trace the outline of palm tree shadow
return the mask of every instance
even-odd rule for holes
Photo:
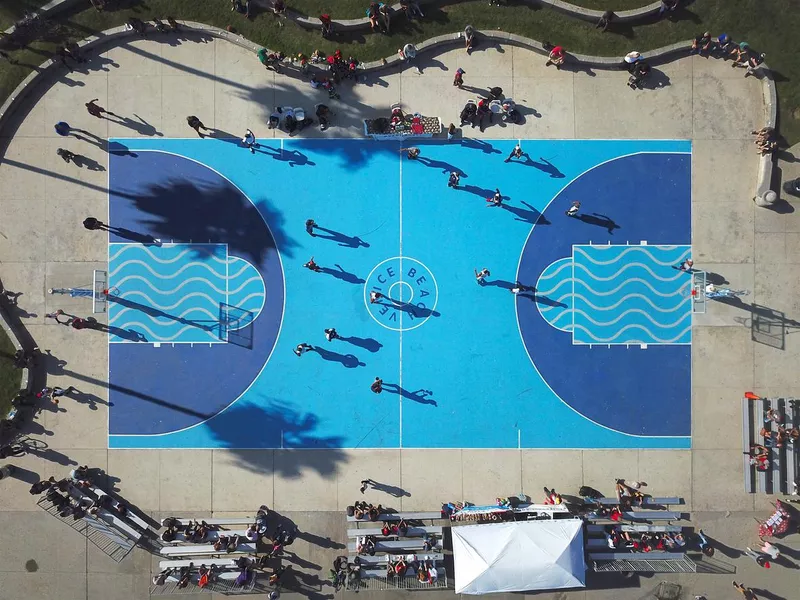
[[[433,394],[431,390],[420,389],[414,392],[406,390],[397,384],[390,384],[384,383],[383,388],[386,392],[397,394],[406,399],[422,404],[438,406],[437,402],[432,398],[427,397]]]

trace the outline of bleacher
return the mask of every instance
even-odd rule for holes
[[[398,522],[402,520],[414,523],[443,519],[441,511],[429,512],[384,513],[375,521],[347,517],[347,522],[368,523],[372,526],[347,530],[348,542],[348,560],[351,564],[357,556],[361,564],[360,581],[356,590],[369,590],[374,591],[404,589],[440,589],[449,587],[444,564],[444,555],[442,551],[442,540],[443,528],[439,526],[410,525],[404,536],[397,534],[383,535],[381,525],[385,522]],[[387,576],[387,567],[390,561],[394,561],[402,559],[409,565],[415,560],[422,564],[428,559],[434,563],[439,577],[431,583],[418,581],[417,574],[410,566],[403,576]],[[375,537],[375,554],[358,554],[358,543],[368,536]],[[433,536],[436,540],[436,547],[423,551],[423,547],[425,536]]]
[[[751,398],[745,396],[742,401],[743,436],[742,441],[744,482],[745,492],[752,493],[758,491],[768,494],[788,494],[794,492],[794,483],[800,479],[800,454],[797,443],[793,443],[788,435],[780,448],[765,444],[764,436],[759,433],[763,427],[769,431],[777,433],[779,425],[771,420],[764,421],[769,408],[776,411],[782,416],[782,423],[787,431],[800,425],[800,400],[793,398],[762,398],[755,396]],[[765,446],[768,452],[769,465],[766,470],[757,469],[755,465],[751,465],[749,453],[754,445]]]
[[[168,542],[163,542],[158,553],[167,560],[160,561],[159,570],[174,569],[162,585],[152,584],[150,590],[151,595],[163,595],[209,593],[230,594],[253,593],[259,576],[259,571],[253,569],[250,577],[244,585],[237,585],[236,581],[242,569],[238,567],[236,561],[243,556],[248,558],[254,567],[259,544],[246,538],[242,525],[252,525],[255,521],[255,517],[214,518],[182,518],[170,517],[171,522],[183,530],[190,522],[195,523],[203,521],[211,528],[202,543],[187,538],[182,530],[175,534],[175,538]],[[222,535],[233,539],[237,534],[242,538],[234,552],[228,552],[227,548],[215,549],[214,544]],[[202,564],[208,567],[215,566],[213,581],[202,589],[198,584],[200,578],[199,569]],[[188,585],[183,588],[179,587],[180,568],[192,567]],[[167,518],[161,524],[166,526]]]
[[[683,531],[683,527],[675,525],[611,524],[605,525],[590,523],[586,525],[586,542],[587,558],[592,569],[597,572],[648,572],[652,573],[673,572],[696,572],[696,565],[692,559],[685,554],[689,544],[664,551],[655,550],[647,552],[621,547],[609,548],[605,535],[608,528],[615,528],[618,532],[628,532],[634,540],[643,533],[678,533]]]

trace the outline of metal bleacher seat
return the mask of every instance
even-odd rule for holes
[[[421,537],[427,534],[431,534],[441,536],[443,529],[441,526],[431,526],[429,527],[409,527],[404,537]],[[364,528],[362,529],[348,529],[347,534],[350,538],[368,535],[371,535],[379,537],[383,536],[381,528]],[[396,534],[391,534],[386,537],[395,537]]]
[[[249,525],[255,523],[255,517],[246,517],[218,518],[210,518],[204,519],[207,525],[212,526],[243,525]],[[185,527],[188,523],[197,521],[197,519],[191,518],[186,518],[168,517],[171,519],[175,519],[179,527]],[[164,525],[167,519],[162,519],[161,524]]]
[[[754,435],[754,425],[752,405],[753,401],[746,397],[743,397],[742,404],[743,440],[743,459],[744,487],[746,493],[754,493],[756,490],[756,470],[755,466],[750,464],[750,458],[749,453],[752,446],[752,442]]]
[[[683,504],[683,499],[679,497],[648,497],[650,496],[644,498],[642,505],[645,508],[657,505],[676,505]],[[619,503],[618,499],[615,497],[606,497],[593,500],[599,504],[608,505],[615,505]]]
[[[412,512],[390,513],[381,513],[376,520],[372,521],[367,518],[363,519],[358,519],[354,516],[347,516],[347,522],[366,523],[374,523],[386,521],[399,521],[404,518],[407,521],[437,520],[443,518],[441,511],[434,512]]]
[[[617,524],[616,527],[621,531],[633,533],[656,532],[663,532],[678,533],[682,531],[683,527],[679,525],[658,525],[636,524]],[[597,534],[604,534],[607,525],[593,524],[588,524],[586,527],[588,535]]]
[[[420,538],[413,539],[391,540],[380,540],[376,541],[375,548],[376,553],[394,553],[421,552],[423,549],[423,540]],[[348,542],[348,552],[353,553],[357,552],[357,542]],[[440,539],[437,543],[440,543]]]
[[[223,555],[227,554],[256,553],[256,544],[251,542],[247,542],[239,544],[234,552],[230,553],[224,549],[216,550],[212,544],[208,543],[201,545],[189,545],[165,546],[160,549],[160,554],[167,557],[204,556]]]
[[[359,558],[362,568],[368,568],[374,566],[385,566],[389,560],[395,560],[399,558],[407,558],[408,554],[380,554],[382,555],[370,556],[360,556]],[[437,563],[444,560],[444,554],[440,553],[419,553],[421,554],[416,554],[417,560],[432,560]]]

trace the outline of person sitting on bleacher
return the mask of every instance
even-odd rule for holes
[[[193,563],[189,563],[191,564],[187,567],[181,567],[179,575],[179,580],[177,586],[180,589],[186,588],[190,580],[191,570]]]
[[[203,521],[199,524],[194,521],[194,526],[190,530],[187,526],[186,535],[187,540],[192,542],[199,543],[205,541],[208,535],[209,528],[205,521]]]
[[[373,536],[365,536],[357,539],[357,553],[362,555],[367,554],[374,557],[375,551],[375,540]]]
[[[769,456],[769,452],[765,446],[761,445],[753,445],[749,452],[745,452],[743,453],[750,456],[749,464],[754,467],[759,471],[767,471],[770,465]]]
[[[257,542],[259,538],[259,534],[254,523],[247,528],[245,532],[245,536],[249,541],[253,542]]]
[[[384,522],[381,531],[381,536],[387,537],[392,535],[396,535],[397,531],[397,526],[390,526],[389,522]]]
[[[425,564],[425,568],[427,572],[428,578],[428,583],[433,583],[437,581],[438,577],[438,571],[435,566],[434,562],[430,560],[426,560]]]
[[[640,505],[642,504],[645,498],[644,494],[637,489],[625,483],[625,480],[617,479],[615,485],[617,497],[621,504],[626,503],[626,500],[631,503],[635,502]]]
[[[396,526],[397,532],[400,537],[406,537],[408,533],[408,525],[405,520],[401,518],[400,522]]]
[[[758,434],[764,438],[764,446],[771,447],[781,448],[783,445],[784,437],[782,433],[780,427],[777,432],[773,432],[763,427]]]
[[[377,507],[370,504],[369,506],[368,513],[369,519],[372,521],[377,521],[382,511],[382,506],[379,504]]]
[[[212,564],[210,568],[207,568],[204,564],[200,566],[199,571],[198,587],[203,588],[214,582],[215,576],[214,571],[216,566]]]
[[[545,499],[543,504],[550,505],[558,505],[563,503],[563,500],[560,494],[557,493],[555,489],[550,490],[544,486]]]
[[[425,534],[423,541],[423,549],[422,547],[423,552],[429,552],[434,549],[437,545],[437,540],[435,536],[431,534]]]
[[[163,542],[169,543],[175,540],[177,533],[177,529],[169,527],[163,531],[160,537]]]
[[[168,568],[163,570],[159,573],[153,576],[152,583],[157,586],[160,586],[164,585],[168,577],[176,570],[172,568]]]

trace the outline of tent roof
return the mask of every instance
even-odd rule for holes
[[[455,592],[470,594],[585,587],[585,567],[582,522],[577,519],[556,519],[452,527],[455,575]]]

